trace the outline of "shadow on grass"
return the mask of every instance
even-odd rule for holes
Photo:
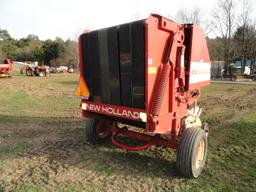
[[[22,117],[0,116],[0,136],[6,139],[6,143],[10,144],[10,150],[7,150],[5,145],[5,150],[1,150],[1,144],[0,147],[0,158],[4,157],[5,159],[17,157],[32,157],[44,155],[51,161],[58,161],[70,165],[97,172],[106,176],[115,175],[131,176],[138,175],[145,177],[173,178],[178,176],[175,166],[175,156],[173,151],[169,155],[170,150],[155,147],[145,151],[137,152],[126,152],[113,146],[110,141],[100,145],[94,146],[86,142],[84,130],[84,121],[82,118],[66,117],[45,118],[37,117]],[[25,148],[18,148],[19,150],[8,153],[3,152],[17,149],[11,145],[20,145],[21,142]],[[4,130],[8,132],[7,135],[3,134],[3,126],[8,128]],[[133,141],[130,141],[131,146],[135,144]]]

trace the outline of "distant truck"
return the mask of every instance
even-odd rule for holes
[[[11,77],[11,73],[13,66],[12,61],[9,59],[5,59],[3,63],[4,64],[0,64],[0,77]],[[1,61],[0,63],[2,63]]]

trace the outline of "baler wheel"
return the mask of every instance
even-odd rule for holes
[[[191,178],[198,178],[201,173],[204,167],[206,161],[207,155],[208,146],[208,142],[206,133],[203,129],[199,128],[187,128],[182,134],[178,145],[177,154],[177,159],[176,161],[177,167],[179,171],[183,176]]]
[[[87,140],[92,144],[97,144],[101,143],[107,139],[111,134],[110,128],[109,127],[111,123],[110,121],[104,120],[97,120],[89,118],[86,119],[86,124],[85,131]]]

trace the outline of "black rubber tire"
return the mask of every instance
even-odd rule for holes
[[[33,71],[30,69],[26,69],[26,75],[29,76],[33,76]]]
[[[94,145],[97,144],[99,144],[107,140],[107,138],[108,138],[110,137],[103,138],[99,137],[98,132],[97,134],[96,127],[97,123],[99,123],[99,121],[94,119],[88,118],[86,120],[85,132],[87,141]]]
[[[199,128],[187,128],[182,134],[179,143],[178,142],[177,155],[176,162],[179,173],[180,172],[182,176],[190,178],[198,178],[201,173],[205,165],[207,157],[208,145],[208,141],[207,136],[204,130]],[[201,140],[203,140],[204,144],[204,152],[203,159],[199,166],[200,167],[196,167],[196,162],[197,148]]]

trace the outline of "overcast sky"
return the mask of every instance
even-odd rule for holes
[[[58,36],[64,39],[70,38],[74,39],[85,29],[97,29],[132,21],[138,18],[146,18],[151,13],[157,13],[164,16],[171,15],[175,15],[177,11],[183,8],[198,7],[206,14],[212,10],[217,2],[217,0],[100,0],[21,0],[0,0],[0,28],[8,30],[12,37],[17,38],[25,37],[29,34],[34,34],[39,36],[39,38],[44,40],[49,38],[53,39]]]

